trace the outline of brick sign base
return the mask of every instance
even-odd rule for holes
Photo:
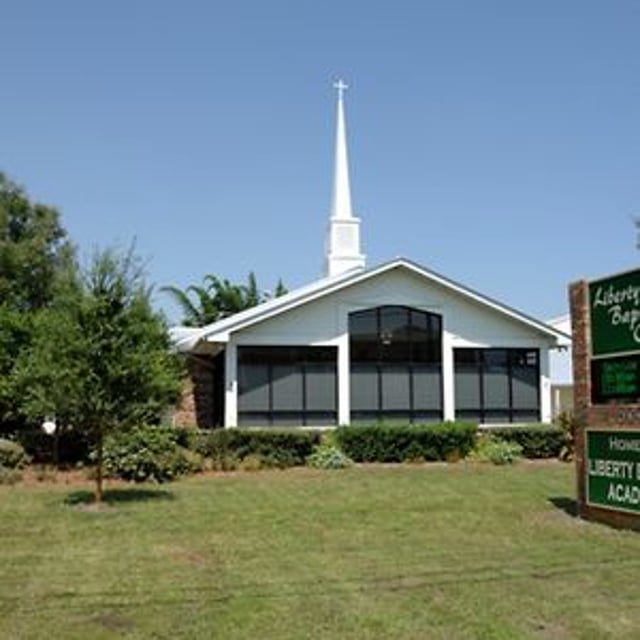
[[[573,341],[574,408],[577,425],[575,443],[578,511],[581,517],[615,526],[640,530],[640,513],[634,513],[636,489],[628,489],[629,485],[640,486],[640,468],[635,466],[637,460],[630,458],[619,461],[600,459],[590,462],[586,450],[587,433],[594,430],[602,440],[603,432],[615,438],[617,433],[631,434],[633,442],[636,433],[640,442],[640,404],[613,404],[600,405],[592,403],[591,384],[591,345],[589,301],[589,284],[585,281],[580,281],[569,286]],[[587,484],[588,472],[610,481],[609,490],[611,500],[608,506],[595,506],[593,492],[590,499]],[[617,498],[620,508],[611,505]]]

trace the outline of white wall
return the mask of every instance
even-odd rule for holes
[[[444,419],[454,419],[453,349],[457,347],[512,347],[541,349],[541,367],[542,421],[550,420],[549,367],[547,349],[552,341],[533,329],[496,311],[472,302],[451,290],[427,281],[423,278],[406,270],[396,269],[311,302],[233,334],[227,347],[227,384],[225,413],[227,426],[237,426],[236,346],[241,345],[305,345],[338,347],[339,423],[346,424],[349,418],[349,365],[348,314],[355,310],[385,305],[404,305],[440,314],[443,318],[443,363]]]
[[[573,385],[572,355],[571,340],[564,341],[564,348],[561,350],[555,350],[550,353],[550,370],[551,382],[555,385]],[[548,324],[558,330],[570,335],[572,331],[570,314],[568,314],[548,321]]]

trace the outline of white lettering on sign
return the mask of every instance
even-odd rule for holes
[[[608,488],[607,497],[609,501],[625,504],[640,505],[640,487],[620,484],[610,483]]]
[[[591,477],[604,477],[618,479],[625,479],[632,480],[634,477],[634,470],[635,466],[633,462],[625,461],[617,461],[598,459],[589,460],[588,472]]]
[[[635,309],[623,311],[621,305],[616,305],[607,309],[612,326],[627,325],[633,337],[634,341],[640,343],[640,310]]]
[[[610,437],[608,442],[609,446],[609,449],[616,451],[633,451],[640,452],[640,437],[637,439],[628,439],[618,438],[613,436]]]
[[[640,345],[640,286],[637,286],[629,284],[619,289],[615,288],[612,283],[605,287],[601,286],[596,289],[593,303],[593,307],[603,307],[608,315],[612,326],[619,326],[626,327],[631,334],[634,341]],[[622,309],[625,303],[637,308],[629,309]]]
[[[616,289],[611,283],[607,288],[601,287],[597,287],[595,295],[594,306],[611,307],[615,305],[621,305],[626,302],[630,302],[636,307],[640,307],[640,286],[628,285],[620,289]]]

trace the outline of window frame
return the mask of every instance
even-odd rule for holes
[[[350,422],[369,422],[373,420],[421,422],[430,421],[442,421],[444,413],[443,354],[442,340],[443,328],[442,315],[405,305],[382,305],[358,310],[349,314],[350,380],[351,394]],[[385,373],[390,374],[394,370],[405,370],[408,376],[408,391],[409,405],[405,408],[385,408]],[[376,395],[375,408],[354,408],[354,377],[358,368],[362,372],[369,371],[375,375]],[[415,394],[417,386],[416,373],[426,373],[430,368],[437,376],[437,393],[438,405],[431,408],[417,408]],[[399,311],[405,312],[406,321],[402,329],[404,341],[402,348],[407,356],[401,359],[387,349],[394,334],[387,331],[384,325],[385,316],[391,317]],[[361,334],[371,336],[369,348],[363,346],[364,340],[360,341],[352,323],[368,316],[369,327],[375,326],[375,334],[370,330]],[[416,339],[424,325],[424,340]],[[367,351],[375,357],[358,357]],[[418,317],[426,322],[416,322]],[[422,357],[416,359],[418,352]]]
[[[541,415],[540,349],[523,347],[491,347],[487,348],[465,347],[455,347],[453,351],[453,364],[455,415],[455,419],[477,419],[479,423],[503,422],[507,423],[530,422],[540,422]],[[485,378],[489,372],[490,361],[491,357],[500,354],[505,355],[508,390],[508,406],[491,406],[487,404],[485,391],[486,383]],[[533,370],[536,383],[536,407],[527,407],[514,406],[514,370],[525,366]],[[473,358],[465,358],[464,373],[476,373],[478,381],[478,407],[460,406],[457,395],[458,385],[457,376],[460,372],[458,358],[462,356],[468,357],[473,354]],[[536,361],[532,364],[528,364],[533,353]],[[522,366],[520,358],[527,364]]]
[[[238,425],[245,426],[328,426],[337,424],[338,416],[338,349],[334,346],[282,345],[239,345],[237,349],[238,383],[237,405]],[[258,365],[266,367],[267,377],[267,404],[265,408],[242,409],[241,367],[250,363],[253,358]],[[301,409],[292,410],[279,408],[274,405],[274,369],[287,364],[299,370],[297,372],[301,377]],[[307,380],[312,371],[313,366],[325,362],[333,375],[333,407],[325,410],[309,409],[308,387]],[[311,357],[323,354],[323,357]]]

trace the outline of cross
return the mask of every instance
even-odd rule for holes
[[[333,84],[333,87],[338,90],[338,94],[339,100],[342,100],[343,94],[344,91],[349,88],[341,79],[339,80]]]

